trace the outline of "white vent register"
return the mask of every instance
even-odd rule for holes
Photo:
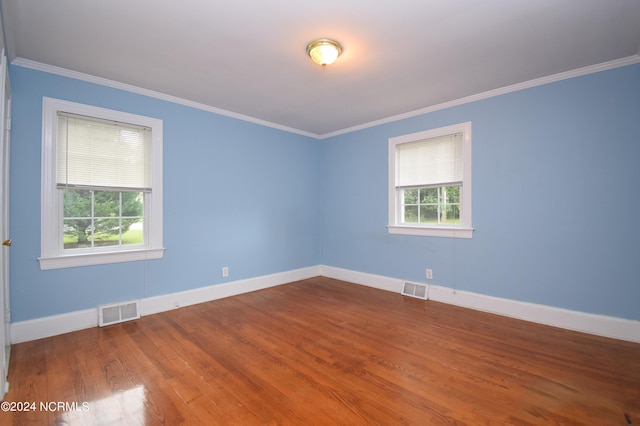
[[[138,301],[129,301],[131,302],[126,302],[114,304],[98,306],[98,321],[100,327],[123,322],[140,318],[139,307]]]
[[[423,284],[411,283],[405,280],[402,291],[402,295],[423,299],[428,300],[428,286]]]

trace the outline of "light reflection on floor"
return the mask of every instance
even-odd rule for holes
[[[145,425],[145,404],[146,394],[144,385],[140,385],[125,391],[116,393],[107,397],[94,401],[89,401],[88,409],[83,410],[82,402],[77,403],[80,409],[62,413],[55,424],[84,425]]]

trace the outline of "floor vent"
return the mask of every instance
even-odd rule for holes
[[[426,284],[420,284],[412,283],[405,281],[403,287],[402,291],[402,295],[428,300],[428,289]]]
[[[99,327],[100,327],[140,318],[138,301],[130,301],[132,302],[127,302],[115,304],[98,306]]]

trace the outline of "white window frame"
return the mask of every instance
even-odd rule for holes
[[[388,233],[395,234],[457,238],[473,238],[472,215],[471,154],[471,122],[457,124],[390,138],[388,142],[389,176],[388,198],[389,216]],[[406,224],[402,222],[401,190],[396,186],[397,172],[396,150],[398,145],[415,142],[427,139],[446,136],[457,133],[462,133],[463,159],[463,178],[460,198],[461,206],[461,216],[459,225],[419,224]]]
[[[43,97],[41,204],[41,255],[38,259],[42,270],[55,269],[163,258],[164,253],[163,242],[162,148],[163,142],[163,120],[73,102]],[[57,115],[58,111],[149,127],[151,129],[152,192],[145,194],[144,211],[145,243],[143,248],[122,246],[94,249],[89,252],[73,252],[62,248],[63,221],[62,192],[56,186],[56,161]]]

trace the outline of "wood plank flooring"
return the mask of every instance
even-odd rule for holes
[[[16,409],[29,403],[36,410],[0,412],[0,424],[141,425],[355,425],[366,424],[389,425],[640,425],[640,345],[582,334],[409,297],[320,277],[172,311],[105,328],[95,328],[15,345],[12,352],[7,400]]]

